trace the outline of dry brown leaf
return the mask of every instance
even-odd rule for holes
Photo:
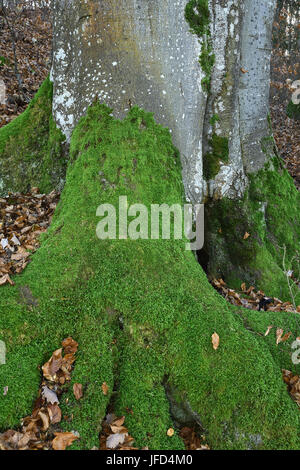
[[[52,442],[52,446],[53,450],[64,450],[69,446],[76,440],[79,438],[76,436],[71,432],[63,432],[61,433],[54,433],[56,437],[54,438]]]
[[[50,423],[50,419],[48,413],[44,412],[45,411],[40,410],[38,414],[42,422],[42,431],[44,431],[48,430]]]
[[[109,388],[106,382],[104,382],[101,387],[102,389],[103,394],[106,395],[108,394]]]
[[[111,424],[110,426],[111,430],[114,434],[119,433],[128,433],[128,429],[126,427],[122,426],[118,426]]]
[[[69,338],[64,339],[62,343],[62,347],[63,345],[65,355],[71,354],[75,354],[76,353],[78,348],[78,343],[71,337],[67,337]]]
[[[289,339],[292,334],[290,331],[289,333],[287,333],[282,337],[281,342],[285,342]]]
[[[268,335],[273,327],[273,325],[269,326],[265,334],[265,336],[269,336]]]
[[[60,422],[62,417],[62,413],[60,408],[59,407],[56,403],[52,404],[48,404],[47,408],[51,424],[56,424]]]
[[[60,348],[53,353],[49,361],[42,366],[42,368],[43,374],[46,379],[50,381],[55,381],[56,377],[56,373],[58,372],[61,367],[62,363],[62,348]]]
[[[83,395],[83,389],[82,384],[76,383],[74,383],[73,388],[73,392],[76,399],[77,400],[81,399]]]
[[[216,350],[218,349],[220,340],[219,336],[216,332],[212,335],[212,339],[213,349]]]
[[[276,339],[277,337],[276,343],[277,345],[282,341],[283,329],[279,328],[277,328],[276,335]]]
[[[121,426],[123,425],[125,420],[125,416],[122,416],[122,417],[115,420],[114,421],[112,424],[116,426]]]

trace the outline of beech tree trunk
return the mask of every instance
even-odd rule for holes
[[[270,63],[273,18],[276,1],[262,2],[258,0],[235,1],[231,0],[209,1],[211,44],[215,60],[211,76],[211,86],[208,93],[201,84],[205,74],[200,65],[201,43],[208,41],[207,37],[199,37],[193,33],[185,17],[186,0],[172,1],[116,0],[97,1],[64,0],[54,3],[54,43],[52,77],[54,86],[53,113],[58,125],[69,139],[75,125],[96,96],[112,108],[116,117],[123,118],[131,106],[135,105],[154,113],[155,120],[171,130],[174,143],[180,151],[183,169],[183,178],[187,198],[194,202],[203,202],[207,197],[220,198],[241,198],[247,186],[247,175],[264,167],[267,158],[261,147],[261,139],[270,135],[268,120],[269,99]],[[229,158],[213,178],[206,180],[203,174],[203,160],[213,132],[229,141]],[[212,115],[218,115],[219,119],[211,126]]]
[[[299,246],[299,199],[287,175],[281,177],[277,170],[281,164],[272,134],[269,112],[270,61],[272,43],[272,27],[276,1],[245,0],[241,1],[226,0],[132,1],[124,0],[90,1],[65,0],[54,3],[54,42],[52,76],[54,89],[53,102],[53,116],[59,128],[70,139],[72,131],[95,97],[113,109],[113,116],[122,119],[133,104],[153,113],[157,122],[170,129],[173,142],[180,152],[186,199],[194,203],[206,203],[205,246],[198,254],[199,261],[211,277],[224,277],[232,286],[239,287],[241,282],[254,283],[272,295],[290,296],[282,270],[283,249],[286,245],[289,259],[293,258],[295,247]],[[186,12],[187,5],[193,7],[194,17],[191,23]],[[287,219],[293,222],[288,234],[284,234]],[[195,23],[203,26],[203,32],[195,31]],[[277,203],[277,199],[288,198],[286,204]],[[251,237],[244,241],[247,232]]]

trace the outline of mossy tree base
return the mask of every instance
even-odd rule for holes
[[[206,256],[208,273],[214,277],[223,277],[233,287],[239,288],[242,282],[255,286],[264,290],[267,295],[276,296],[285,300],[292,300],[285,271],[293,270],[295,277],[300,277],[299,269],[300,237],[300,194],[297,190],[291,177],[278,158],[274,157],[264,169],[250,176],[250,185],[242,201],[237,201],[225,199],[218,201],[210,201],[206,206],[206,245],[204,249]],[[300,290],[294,292],[296,301],[300,304]]]
[[[79,402],[69,393],[69,402],[62,401],[63,415],[74,416],[72,421],[64,424],[65,429],[79,431],[80,439],[73,447],[89,449],[98,443],[100,424],[113,393],[116,413],[126,416],[126,423],[138,446],[153,449],[182,449],[183,443],[178,436],[167,437],[167,429],[173,425],[165,387],[172,391],[172,399],[189,407],[199,416],[211,447],[215,449],[295,449],[300,447],[299,432],[299,410],[288,394],[281,375],[281,367],[297,370],[291,363],[289,343],[277,347],[274,336],[263,337],[268,325],[273,324],[299,335],[296,315],[254,312],[232,307],[210,286],[204,273],[191,252],[185,250],[185,241],[145,240],[100,241],[96,236],[96,209],[102,202],[117,206],[119,195],[127,195],[129,204],[140,202],[148,206],[153,203],[183,203],[184,199],[179,160],[168,131],[155,123],[151,115],[134,108],[122,122],[110,117],[110,110],[96,103],[80,122],[72,136],[70,162],[65,187],[51,226],[40,248],[23,274],[15,278],[15,287],[2,287],[0,291],[0,338],[7,344],[7,364],[0,366],[0,390],[8,386],[7,396],[0,394],[0,429],[18,425],[20,418],[30,412],[41,376],[39,368],[59,346],[63,338],[70,334],[80,345],[72,381],[83,384],[84,396]],[[38,303],[37,308],[24,304],[20,292],[23,286],[27,286]],[[211,336],[215,331],[220,335],[220,345],[217,351],[212,348]],[[104,397],[101,386],[104,381],[109,385],[109,394]]]
[[[54,122],[52,115],[52,85],[48,77],[42,85],[24,113],[15,118],[12,122],[0,129],[0,195],[5,195],[10,191],[26,193],[32,187],[39,187],[42,192],[50,192],[53,188],[62,189],[64,182],[66,166],[65,138]]]

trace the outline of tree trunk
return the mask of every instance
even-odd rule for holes
[[[62,402],[63,414],[74,417],[63,426],[81,433],[77,446],[87,449],[96,445],[101,422],[110,401],[118,415],[126,415],[126,423],[138,446],[156,449],[181,449],[183,444],[177,434],[171,438],[165,433],[174,423],[194,423],[202,427],[213,449],[299,448],[299,413],[282,380],[281,369],[298,370],[291,362],[289,342],[278,348],[274,335],[263,336],[269,325],[275,325],[299,337],[297,316],[291,313],[257,312],[231,306],[214,291],[192,253],[186,250],[184,240],[98,240],[96,236],[96,209],[102,203],[118,204],[119,196],[127,195],[129,204],[181,204],[183,200],[206,203],[206,244],[199,257],[212,275],[222,274],[234,284],[249,280],[269,289],[270,294],[288,296],[278,243],[286,246],[288,269],[299,238],[299,195],[277,156],[268,122],[269,66],[272,18],[275,2],[211,0],[207,11],[205,0],[192,2],[202,10],[200,18],[188,9],[185,16],[186,1],[67,0],[54,3],[53,118],[70,143],[69,164],[65,187],[51,226],[32,262],[13,287],[2,287],[0,293],[0,338],[7,342],[7,364],[0,367],[0,388],[7,386],[9,391],[0,401],[0,427],[14,426],[30,410],[40,379],[38,368],[66,335],[72,335],[79,343],[80,352],[72,378],[86,390],[80,403],[69,393],[69,402]],[[220,335],[220,347],[214,351],[210,340],[214,331]],[[109,385],[109,394],[104,397],[101,386],[104,381]],[[183,175],[174,145],[180,150]],[[155,120],[172,131],[164,130]]]
[[[277,1],[263,2],[259,0],[233,1],[192,1],[188,3],[197,9],[190,19],[185,11],[187,0],[175,2],[155,0],[149,1],[108,0],[104,2],[55,2],[54,47],[52,77],[54,85],[53,111],[56,122],[68,138],[79,119],[96,96],[113,109],[114,117],[123,118],[133,104],[153,113],[157,122],[169,128],[175,145],[180,150],[186,199],[195,203],[206,202],[205,247],[198,255],[205,270],[213,277],[224,277],[233,287],[239,287],[241,282],[254,283],[272,295],[280,295],[287,300],[290,296],[286,280],[282,272],[283,249],[285,245],[290,260],[299,244],[300,219],[299,214],[299,195],[277,156],[269,118],[270,59],[272,44],[272,24]],[[202,32],[196,30],[195,23],[202,26]],[[294,224],[286,230],[287,220]],[[200,10],[200,6],[207,5],[209,9]],[[251,234],[248,239],[244,240],[245,233]]]

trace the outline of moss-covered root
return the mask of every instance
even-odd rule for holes
[[[95,104],[74,130],[71,145],[71,160],[61,200],[48,233],[44,237],[42,245],[23,274],[15,278],[16,286],[0,288],[0,338],[7,344],[7,364],[0,367],[0,390],[8,385],[8,394],[0,394],[0,430],[19,425],[20,418],[30,412],[40,378],[39,368],[67,335],[72,335],[80,345],[72,381],[83,384],[84,396],[78,403],[69,391],[62,401],[65,429],[78,431],[81,437],[73,446],[89,449],[97,444],[98,433],[108,402],[114,403],[115,411],[126,416],[126,423],[138,446],[156,449],[183,448],[178,435],[167,436],[167,429],[173,426],[165,388],[182,409],[191,408],[193,417],[199,417],[212,448],[299,448],[299,410],[291,399],[281,378],[281,368],[298,369],[291,363],[289,342],[277,348],[274,335],[263,336],[269,324],[279,325],[284,317],[284,328],[299,336],[295,315],[275,317],[271,320],[267,313],[238,310],[228,304],[214,291],[192,253],[185,250],[185,242],[180,240],[99,240],[96,236],[96,209],[102,203],[110,203],[118,207],[119,195],[127,195],[129,204],[141,202],[149,207],[153,203],[182,203],[184,199],[178,154],[172,144],[169,132],[155,123],[151,115],[134,108],[122,122],[114,119],[106,107]],[[23,303],[21,291],[27,286],[36,302]],[[212,348],[211,335],[216,331],[220,337],[220,348],[216,351]],[[109,394],[105,396],[100,388],[104,381],[109,385]]]
[[[65,138],[57,128],[52,117],[52,85],[48,77],[42,85],[24,113],[17,117],[12,122],[0,129],[0,195],[4,195],[11,191],[19,191],[24,193],[31,187],[39,187],[42,192],[50,192],[54,187],[61,189],[64,181],[66,168],[66,158],[64,144]]]
[[[116,404],[116,409],[120,415],[126,414],[126,423],[135,439],[139,448],[147,447],[160,450],[167,449],[184,449],[183,442],[176,433],[173,437],[167,435],[167,430],[174,427],[170,414],[170,408],[164,386],[165,363],[161,352],[152,346],[144,344],[143,347],[139,346],[135,346],[127,341],[122,351],[122,355],[120,359],[119,392]]]
[[[279,297],[285,300],[292,300],[286,275],[284,271],[293,270],[295,277],[300,276],[298,263],[300,248],[300,194],[297,190],[291,177],[285,169],[281,167],[280,161],[276,157],[263,169],[250,176],[250,185],[243,199],[239,201],[225,199],[218,201],[212,201],[206,205],[206,259],[208,259],[208,272],[215,277],[222,276],[233,287],[240,288],[241,282],[256,286],[265,291],[267,295]],[[294,289],[295,301],[300,303],[300,294],[299,289]]]

